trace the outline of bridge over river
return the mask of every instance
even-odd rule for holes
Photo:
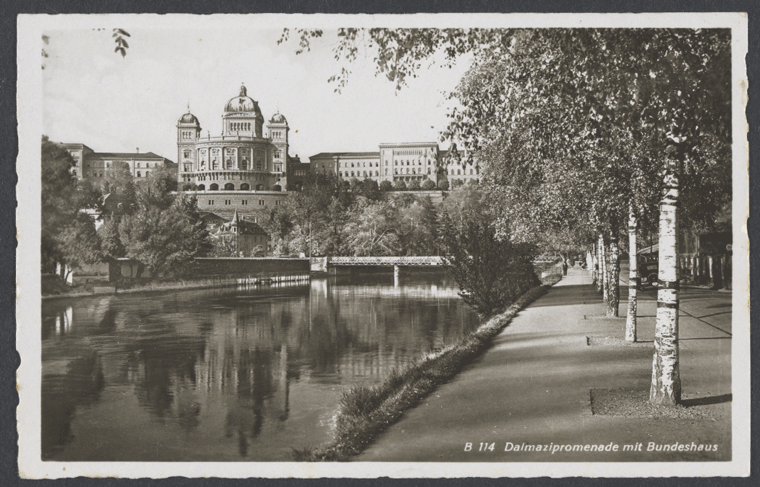
[[[327,258],[327,266],[414,266],[438,266],[443,265],[442,257],[437,256],[386,256],[382,257],[376,256],[373,257],[339,256]]]
[[[362,257],[356,256],[328,256],[328,257],[311,258],[311,270],[318,272],[327,272],[331,274],[349,274],[352,267],[393,267],[396,277],[402,268],[438,267],[444,265],[443,259],[439,256],[366,256]],[[562,266],[556,261],[539,260],[534,262],[541,278]]]
[[[397,276],[401,268],[414,267],[414,268],[427,267],[427,268],[443,266],[443,261],[441,257],[437,256],[369,256],[365,257],[351,256],[328,256],[330,257],[311,258],[311,270],[319,272],[327,272],[331,274],[345,274],[350,273],[352,267],[392,267],[394,271]]]

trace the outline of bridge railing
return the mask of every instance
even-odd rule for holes
[[[377,257],[334,256],[336,257],[328,257],[327,266],[438,266],[443,265],[442,259],[437,256],[419,256]]]

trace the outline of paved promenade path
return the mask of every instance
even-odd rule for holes
[[[545,295],[519,313],[482,356],[382,434],[356,461],[435,462],[466,461],[478,462],[607,461],[730,460],[731,354],[731,293],[697,288],[682,289],[680,322],[682,390],[687,405],[699,405],[714,417],[707,419],[648,419],[590,415],[589,399],[590,389],[621,388],[648,392],[650,385],[656,303],[655,291],[639,292],[639,346],[605,345],[589,346],[587,337],[611,337],[623,339],[628,288],[621,285],[620,319],[604,319],[605,308],[586,271],[572,267],[566,276]],[[566,452],[504,451],[508,444],[619,444],[618,452]],[[718,452],[646,452],[649,442],[718,445]],[[644,444],[641,452],[623,451],[623,445]],[[493,451],[478,451],[481,443],[494,445]],[[472,443],[471,451],[465,451],[467,443]]]

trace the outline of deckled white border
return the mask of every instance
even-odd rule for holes
[[[95,477],[246,477],[271,478],[294,477],[481,477],[582,476],[605,477],[690,476],[749,476],[750,456],[750,385],[749,242],[747,231],[749,203],[747,122],[745,116],[747,97],[746,53],[748,48],[747,15],[738,13],[577,14],[425,14],[403,15],[220,15],[204,16],[182,15],[20,15],[18,21],[18,83],[17,88],[19,139],[17,207],[17,347],[22,359],[18,374],[19,401],[18,414],[20,476],[28,478]],[[225,29],[237,26],[249,28],[294,27],[330,28],[350,26],[361,27],[593,27],[732,28],[733,178],[733,270],[732,462],[616,463],[264,463],[242,462],[225,463],[71,462],[41,462],[40,457],[40,378],[41,370],[40,251],[40,142],[42,118],[41,34],[50,29],[84,29],[103,26],[105,16],[108,24],[161,29]]]

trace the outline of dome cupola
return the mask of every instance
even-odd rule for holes
[[[232,98],[227,102],[223,116],[224,124],[224,134],[242,136],[262,137],[262,129],[264,122],[264,118],[259,107],[257,102],[248,96],[246,87],[242,85],[238,96]]]
[[[198,119],[191,113],[190,108],[189,102],[188,100],[187,109],[187,113],[183,114],[179,120],[178,119],[178,124],[185,124],[185,125],[189,124],[194,125],[200,128],[200,124]]]
[[[270,123],[287,123],[286,119],[283,115],[278,112],[274,114],[270,120]]]
[[[185,124],[194,124],[199,125],[199,122],[197,118],[192,113],[188,112],[183,115],[182,116],[179,120],[178,123]]]
[[[250,114],[254,116],[262,116],[257,102],[248,96],[246,87],[242,85],[238,96],[231,98],[227,103],[225,107],[225,114],[238,114],[245,115]]]

